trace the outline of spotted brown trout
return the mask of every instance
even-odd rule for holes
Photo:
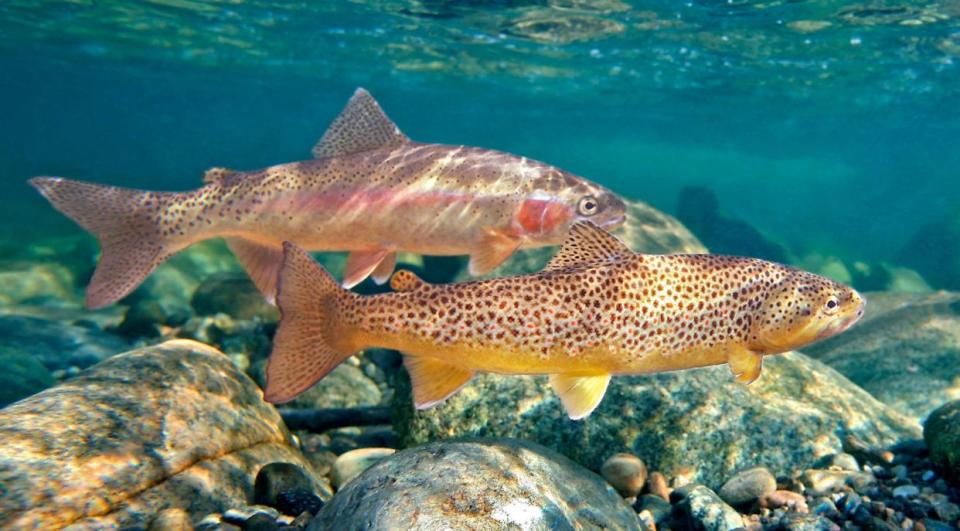
[[[814,274],[758,259],[709,255],[646,255],[633,253],[615,237],[586,221],[573,226],[561,249],[541,272],[529,275],[445,285],[431,285],[402,269],[390,281],[395,293],[361,296],[342,289],[310,256],[292,244],[285,244],[285,262],[280,272],[278,304],[282,316],[268,364],[265,399],[276,403],[288,401],[314,384],[354,352],[373,347],[401,350],[410,376],[416,408],[429,408],[457,392],[478,372],[505,374],[546,374],[571,419],[585,418],[599,405],[612,375],[652,373],[728,363],[736,379],[747,384],[760,377],[763,356],[788,351],[844,331],[861,317],[865,302],[855,290]]]
[[[560,244],[571,224],[587,218],[607,228],[623,223],[625,206],[617,196],[599,185],[549,165],[502,152],[478,148],[412,142],[392,123],[369,93],[359,88],[313,150],[314,160],[282,164],[246,173],[217,167],[206,171],[204,187],[184,193],[140,191],[51,177],[37,177],[30,181],[54,206],[97,237],[103,251],[85,296],[88,308],[106,306],[129,293],[165,259],[196,242],[222,236],[260,290],[272,303],[284,240],[314,251],[349,251],[343,285],[350,288],[370,275],[383,284],[394,270],[397,251],[436,255],[470,255],[469,272],[479,275],[491,271],[517,249]]]

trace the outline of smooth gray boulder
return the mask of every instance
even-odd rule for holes
[[[511,439],[478,439],[435,443],[401,451],[373,466],[351,481],[326,504],[309,526],[308,531],[364,529],[369,531],[455,529],[490,530],[511,529],[539,530],[571,529],[640,529],[636,515],[630,506],[598,476],[554,452],[535,444]]]

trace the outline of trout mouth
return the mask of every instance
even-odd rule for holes
[[[864,314],[865,302],[861,298],[854,312],[853,310],[847,315],[840,319],[835,320],[818,333],[815,340],[822,339],[843,333],[859,321]]]

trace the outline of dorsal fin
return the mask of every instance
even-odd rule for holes
[[[399,292],[409,291],[428,285],[428,283],[424,281],[414,273],[408,270],[398,270],[391,279],[390,285],[393,290]]]
[[[581,221],[572,226],[561,248],[543,270],[552,270],[587,264],[633,254],[631,250],[616,237],[589,221]]]
[[[213,167],[205,171],[203,178],[203,184],[209,184],[223,181],[227,178],[237,173],[235,170],[221,167]]]
[[[339,115],[335,119],[311,152],[315,158],[342,156],[384,147],[396,146],[410,141],[387,116],[368,91],[362,88],[358,88]]]

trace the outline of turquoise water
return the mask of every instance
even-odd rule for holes
[[[455,518],[428,528],[497,528],[491,519],[474,526],[469,517],[516,518],[517,528],[631,528],[657,511],[659,529],[725,528],[693,520],[716,516],[763,529],[847,529],[866,524],[901,529],[960,527],[959,440],[960,353],[960,1],[840,1],[412,0],[0,0],[0,528],[183,529],[240,508],[232,523],[253,526],[247,505],[276,507],[284,524],[314,512],[321,529],[411,529],[410,518]],[[401,130],[415,141],[481,146],[535,158],[599,182],[631,201],[623,240],[643,252],[702,250],[690,231],[712,252],[753,256],[788,263],[853,286],[869,301],[861,321],[861,296],[818,280],[804,287],[792,273],[778,284],[751,275],[692,272],[688,293],[710,293],[717,305],[689,302],[671,330],[669,281],[663,307],[640,320],[611,321],[594,292],[639,295],[639,287],[585,272],[586,285],[544,312],[560,320],[572,298],[570,336],[600,334],[596,349],[549,347],[551,356],[602,353],[617,321],[647,342],[632,357],[656,353],[679,364],[651,374],[556,378],[473,373],[456,364],[364,346],[291,402],[275,407],[264,400],[269,363],[294,367],[279,377],[316,376],[355,336],[337,307],[330,281],[285,290],[309,294],[280,311],[264,299],[222,241],[201,242],[160,266],[130,295],[99,310],[84,308],[84,293],[98,259],[99,245],[26,183],[36,175],[163,191],[196,189],[208,167],[252,169],[309,158],[311,149],[358,86],[368,89]],[[767,467],[763,494],[733,508],[705,496],[752,466]],[[466,260],[399,254],[399,264],[434,283],[466,280]],[[658,499],[629,506],[593,472],[614,484],[621,467]],[[708,339],[721,338],[728,366],[678,370]],[[601,389],[589,418],[573,421],[551,386],[563,394]],[[542,269],[553,249],[517,252],[496,273],[514,275]],[[735,340],[733,299],[741,301],[752,335],[773,328],[776,342]],[[415,390],[447,391],[453,382],[468,386],[431,409],[413,410]],[[547,330],[532,289],[520,287],[535,319],[517,318],[517,328]],[[341,252],[316,257],[339,280],[348,261]],[[475,337],[493,337],[494,311],[476,317]],[[341,475],[370,465],[395,449],[402,451],[350,483]],[[675,336],[694,347],[677,353],[651,351]],[[116,252],[118,264],[143,271],[143,255]],[[618,245],[578,228],[595,253]],[[466,290],[438,313],[475,306]],[[314,273],[293,270],[288,251],[285,278],[299,283]],[[450,438],[498,437],[465,450]],[[686,515],[695,495],[710,502],[700,516]],[[797,339],[799,351],[760,358]],[[706,484],[672,497],[667,490],[690,482]],[[542,275],[544,300],[561,300]],[[365,280],[357,292],[388,291]],[[701,257],[683,263],[737,263]],[[113,243],[146,242],[122,233]],[[539,443],[573,460],[543,454]],[[128,245],[146,255],[159,247]],[[415,320],[405,307],[397,322]]]
[[[924,224],[946,218],[959,203],[960,119],[960,9],[952,2],[850,5],[840,2],[632,2],[610,1],[336,2],[22,2],[14,0],[0,5],[0,176],[4,183],[3,227],[18,237],[73,231],[73,226],[44,203],[24,182],[33,175],[54,175],[151,189],[176,190],[194,188],[207,167],[248,169],[303,158],[356,86],[366,86],[407,134],[417,140],[498,148],[558,165],[675,214],[680,189],[697,184],[715,191],[723,214],[745,221],[800,258],[814,252],[845,259],[897,262],[908,239]]]

